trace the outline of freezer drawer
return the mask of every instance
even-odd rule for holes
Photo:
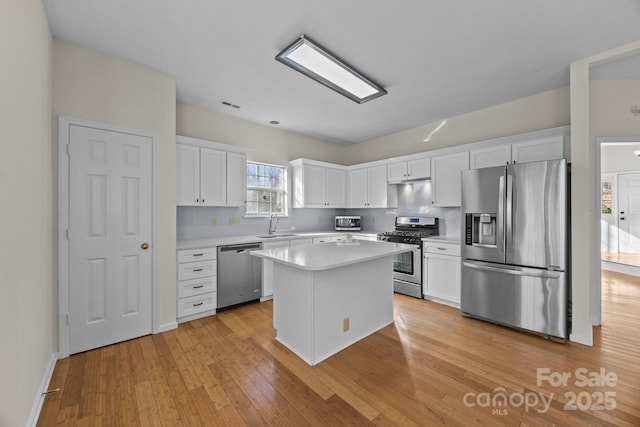
[[[464,261],[462,266],[461,307],[461,314],[564,339],[568,338],[568,298],[566,273],[560,272],[473,261]]]

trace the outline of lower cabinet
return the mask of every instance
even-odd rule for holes
[[[178,251],[178,257],[177,316],[180,323],[215,314],[217,305],[217,284],[216,275],[217,271],[216,256],[216,247],[208,248],[184,250]]]
[[[456,307],[459,307],[460,301],[461,267],[460,245],[452,243],[425,243],[423,245],[423,292],[424,298]]]

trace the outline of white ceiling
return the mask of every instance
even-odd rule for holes
[[[640,1],[636,0],[482,0],[406,0],[398,2],[383,0],[140,0],[44,0],[54,37],[161,71],[176,78],[178,101],[266,125],[272,120],[281,121],[279,128],[343,144],[358,142],[567,85],[569,81],[569,62],[640,39]],[[390,94],[359,105],[274,60],[275,55],[301,34],[306,34],[385,87]],[[237,104],[241,109],[225,107],[221,101]]]

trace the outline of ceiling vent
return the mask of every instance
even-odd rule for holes
[[[229,102],[227,101],[221,101],[221,102],[223,105],[237,109],[240,109],[240,106]]]

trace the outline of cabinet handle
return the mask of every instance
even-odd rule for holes
[[[193,304],[193,307],[195,307],[203,305],[203,302],[201,302]]]
[[[197,198],[196,201],[198,203],[201,201]]]
[[[191,256],[195,257],[199,257],[203,256],[203,253],[197,253],[199,254],[194,254]]]
[[[202,200],[202,203],[206,202],[205,201],[204,197]]]
[[[441,251],[446,251],[446,248],[442,248],[438,247],[437,249]]]
[[[198,289],[203,288],[204,285],[197,285],[192,287],[194,288],[192,289]]]
[[[199,272],[203,271],[203,268],[199,268],[197,269],[193,269],[193,272]]]

